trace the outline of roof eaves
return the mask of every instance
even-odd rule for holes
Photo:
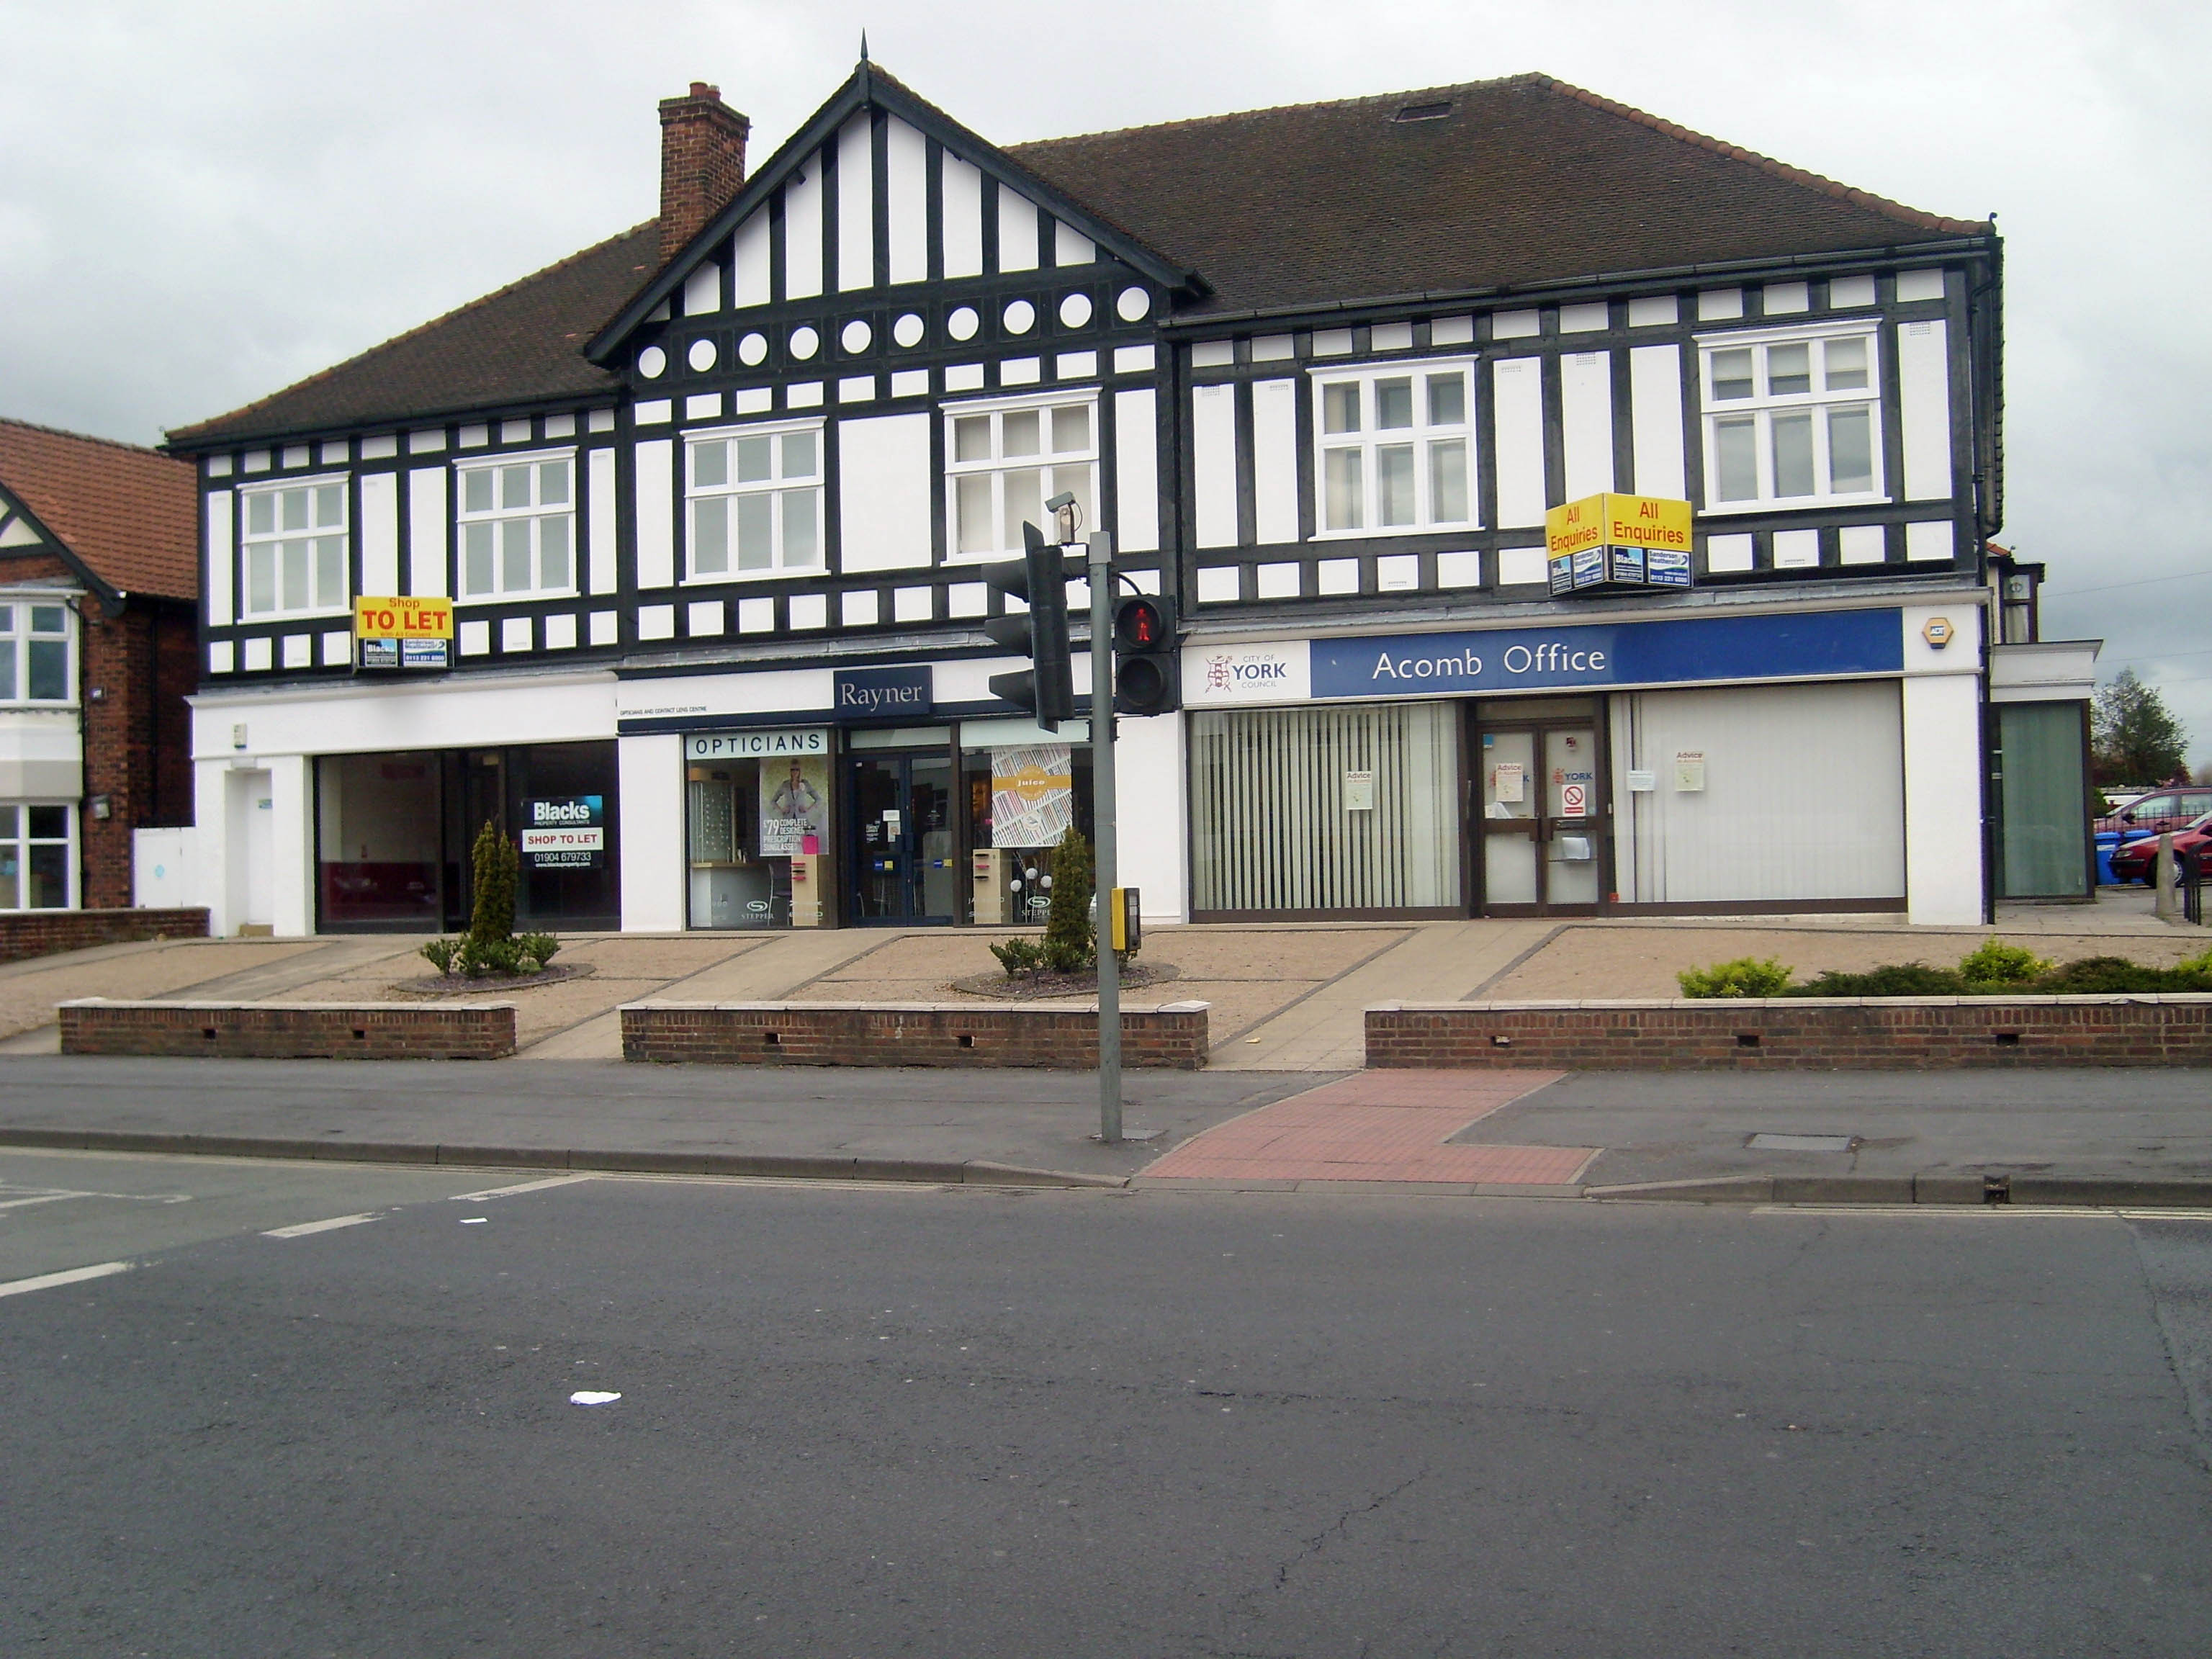
[[[100,574],[76,550],[47,526],[24,498],[20,487],[9,484],[7,490],[16,508],[14,515],[26,521],[42,538],[40,545],[7,549],[3,556],[10,558],[39,556],[58,557],[100,599],[103,611],[111,617],[123,614],[126,594]],[[51,432],[54,428],[36,428]]]

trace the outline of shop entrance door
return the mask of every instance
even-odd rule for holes
[[[956,919],[956,900],[961,872],[953,807],[954,775],[951,757],[943,755],[863,754],[848,760],[848,797],[852,804],[852,916],[857,924],[951,924]]]
[[[1510,915],[1593,914],[1601,897],[1606,857],[1603,783],[1595,722],[1586,718],[1559,724],[1478,720],[1474,741],[1481,910],[1484,915]]]

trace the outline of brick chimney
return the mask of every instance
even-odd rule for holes
[[[738,193],[744,182],[749,119],[722,102],[718,87],[694,81],[687,94],[661,100],[659,106],[662,132],[659,245],[664,264]]]

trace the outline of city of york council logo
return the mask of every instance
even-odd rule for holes
[[[1280,660],[1243,660],[1226,655],[1216,655],[1206,659],[1205,684],[1210,691],[1272,684],[1287,684],[1289,678],[1289,665]]]

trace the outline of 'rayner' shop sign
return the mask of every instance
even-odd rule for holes
[[[933,712],[933,686],[930,665],[838,671],[834,672],[834,708],[840,722],[896,721],[917,716],[927,716]]]

